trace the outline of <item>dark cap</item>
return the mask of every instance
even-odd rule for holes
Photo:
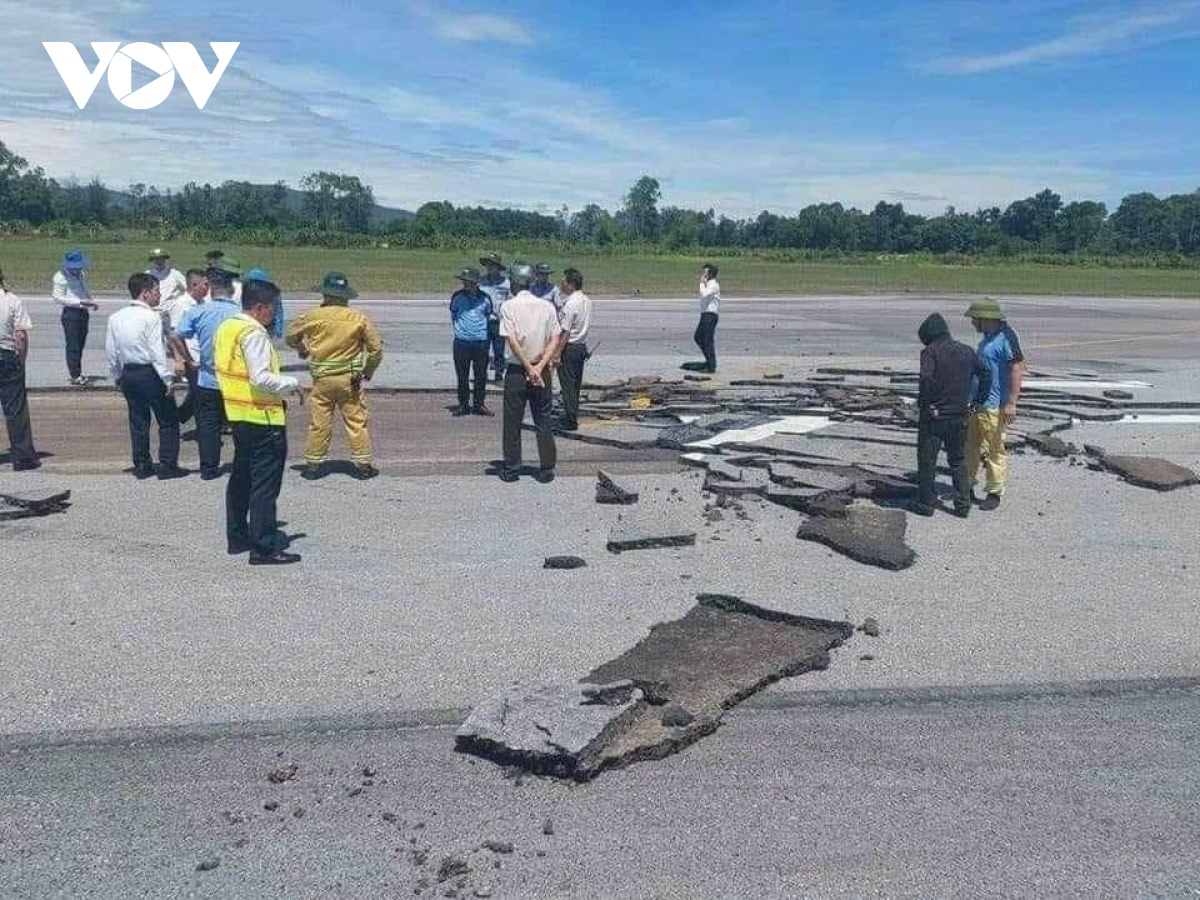
[[[229,277],[238,277],[242,271],[239,262],[223,254],[220,257],[214,258],[208,267],[208,272],[214,272]]]
[[[456,277],[461,281],[478,285],[482,277],[480,272],[476,268],[467,267],[462,269]]]
[[[553,271],[548,264],[543,262],[536,265],[534,270],[536,274],[552,274]]]
[[[492,265],[499,266],[500,270],[505,270],[506,268],[499,253],[491,252],[480,257],[479,260],[480,265],[487,266]]]
[[[345,300],[352,300],[358,296],[357,292],[351,287],[345,275],[336,271],[330,271],[324,277],[322,283],[318,289],[322,296]]]

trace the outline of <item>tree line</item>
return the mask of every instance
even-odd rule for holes
[[[0,143],[0,229],[8,233],[36,233],[67,237],[89,228],[94,238],[114,229],[134,229],[168,238],[236,238],[249,243],[347,246],[386,241],[399,246],[427,247],[472,246],[481,241],[562,241],[586,247],[681,251],[702,249],[802,251],[829,255],[858,253],[1013,256],[1200,258],[1200,191],[1161,198],[1151,193],[1128,194],[1111,214],[1103,202],[1087,200],[1066,203],[1050,188],[1006,206],[961,212],[951,207],[938,216],[924,216],[906,211],[901,203],[879,202],[869,213],[834,202],[813,204],[790,216],[764,211],[754,218],[736,219],[662,204],[659,180],[644,175],[630,189],[616,213],[592,204],[574,212],[564,206],[553,215],[521,210],[455,206],[445,201],[424,203],[413,215],[377,207],[372,188],[355,176],[321,171],[305,175],[294,190],[282,181],[269,185],[230,180],[218,185],[190,183],[175,191],[137,182],[115,192],[97,180],[59,182]]]

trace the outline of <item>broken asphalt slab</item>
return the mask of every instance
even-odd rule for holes
[[[683,618],[653,626],[646,637],[625,653],[593,670],[578,684],[551,684],[512,691],[475,709],[457,732],[456,749],[543,774],[583,781],[606,769],[669,756],[716,729],[725,711],[777,680],[829,666],[829,652],[853,635],[852,624],[791,615],[760,607],[732,596],[703,594]]]
[[[1120,476],[1125,481],[1136,486],[1159,491],[1171,491],[1179,488],[1200,484],[1200,478],[1195,471],[1164,459],[1129,455],[1115,455],[1101,452],[1097,454],[1101,467]]]
[[[50,493],[44,492],[24,492],[7,494],[0,494],[0,520],[9,520],[49,515],[65,512],[70,505],[71,492],[67,490]]]
[[[854,506],[846,509],[841,517],[813,516],[802,522],[796,536],[802,540],[817,542],[861,563],[891,570],[901,570],[913,565],[917,554],[904,542],[906,531],[906,515],[902,510],[885,509],[869,506]]]
[[[696,530],[677,522],[664,515],[626,515],[613,524],[606,547],[610,552],[619,553],[632,550],[653,549],[694,545],[696,540]]]
[[[553,683],[513,689],[498,698],[476,706],[456,734],[456,749],[509,765],[517,765],[534,772],[564,778],[587,778],[600,767],[603,748],[634,718],[645,704],[643,692],[626,680],[621,684]]]

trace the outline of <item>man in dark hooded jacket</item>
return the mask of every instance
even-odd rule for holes
[[[918,454],[919,500],[915,510],[919,515],[932,516],[936,506],[935,480],[939,452],[944,448],[952,474],[955,491],[955,514],[966,519],[971,507],[971,487],[965,465],[964,452],[967,413],[980,397],[987,397],[991,377],[972,348],[952,339],[948,325],[940,314],[933,313],[921,325],[917,334],[925,347],[920,357]]]

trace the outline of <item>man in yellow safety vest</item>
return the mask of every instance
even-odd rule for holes
[[[296,378],[280,374],[280,363],[267,330],[274,317],[281,293],[275,284],[265,281],[247,281],[243,288],[241,313],[221,323],[216,335],[213,356],[225,412],[231,426],[235,450],[232,471],[226,490],[226,531],[229,554],[248,552],[250,565],[276,565],[300,562],[300,556],[286,551],[286,539],[277,529],[276,506],[287,456],[286,407],[282,394],[300,390]]]

